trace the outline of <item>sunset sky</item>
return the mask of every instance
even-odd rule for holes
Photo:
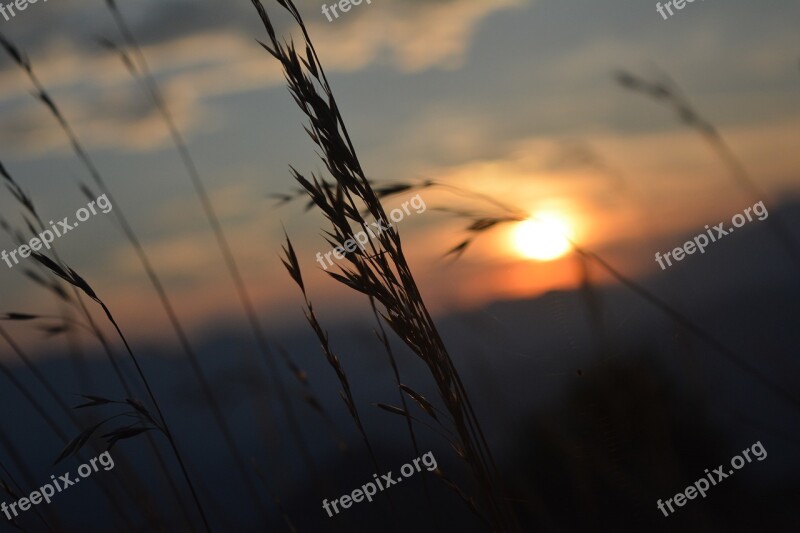
[[[316,1],[299,1],[368,176],[376,181],[435,180],[490,195],[529,213],[549,213],[566,222],[576,244],[603,254],[619,269],[635,277],[658,273],[653,257],[754,203],[733,185],[725,168],[694,131],[680,124],[672,110],[621,88],[612,75],[621,68],[653,80],[668,74],[721,133],[767,196],[762,199],[770,210],[800,192],[800,32],[800,3],[788,0],[694,2],[665,22],[655,11],[654,2],[570,0],[374,0],[328,23]],[[268,195],[295,190],[287,165],[309,172],[323,169],[275,61],[255,41],[265,37],[249,2],[145,0],[123,5],[207,185],[259,307],[276,327],[301,318],[299,294],[278,260],[283,224],[293,240],[315,301],[323,309],[345,313],[357,300],[320,273],[314,254],[331,249],[320,235],[323,221],[298,203],[278,208]],[[37,73],[92,154],[168,286],[181,315],[196,328],[238,316],[239,307],[215,243],[161,119],[117,57],[97,44],[98,36],[121,41],[102,0],[36,3],[9,21],[0,20],[0,32],[27,52]],[[526,258],[509,224],[487,233],[455,264],[441,258],[465,236],[464,222],[435,208],[473,209],[487,206],[439,188],[421,191],[428,209],[401,222],[399,230],[424,296],[438,313],[508,298],[528,297],[578,282],[574,254],[546,263]],[[75,184],[89,181],[57,125],[32,96],[28,81],[5,55],[0,62],[0,160],[32,196],[47,219],[59,220],[87,204]],[[100,215],[56,243],[64,259],[106,297],[129,331],[158,336],[164,321],[140,265],[110,215]],[[53,312],[53,300],[24,280],[21,270],[0,264],[1,311]],[[6,193],[0,201],[2,217],[20,224],[17,208]],[[387,202],[390,209],[409,198],[401,195]],[[11,250],[11,242],[3,236],[0,247]]]

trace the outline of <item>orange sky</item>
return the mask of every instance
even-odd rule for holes
[[[770,35],[743,34],[734,17],[723,17],[708,3],[667,27],[648,10],[624,7],[644,33],[629,32],[629,22],[587,0],[564,5],[521,0],[460,0],[415,6],[372,5],[333,25],[307,14],[367,175],[378,182],[430,179],[489,195],[529,213],[552,212],[569,222],[576,244],[609,257],[618,269],[632,276],[655,274],[654,254],[754,203],[733,184],[725,168],[696,133],[679,124],[671,110],[614,84],[612,73],[623,66],[648,76],[668,70],[695,104],[714,123],[762,190],[770,209],[798,189],[797,52],[800,42],[784,11],[767,5],[756,14],[738,4],[727,9],[770,22]],[[306,172],[322,168],[274,61],[253,41],[259,31],[248,5],[221,13],[213,2],[198,2],[196,19],[179,28],[136,26],[180,128],[185,134],[257,305],[275,328],[301,319],[299,295],[277,257],[285,226],[294,242],[314,300],[339,318],[364,304],[318,271],[315,253],[329,249],[321,237],[322,219],[296,205],[277,208],[268,195],[293,190],[288,164]],[[31,29],[56,11],[38,10],[16,23],[9,36],[23,46],[111,185],[163,280],[183,320],[199,332],[241,314],[233,289],[203,214],[161,122],[116,57],[86,45],[87,36],[112,32],[94,3],[80,2],[55,8],[72,14],[49,35]],[[456,264],[441,257],[467,235],[464,222],[435,208],[490,209],[488,205],[438,188],[422,192],[429,209],[400,223],[405,249],[430,307],[441,312],[575,286],[579,278],[574,253],[549,263],[526,260],[512,243],[512,226],[502,226],[485,233]],[[59,220],[85,203],[75,184],[87,179],[57,126],[30,96],[30,86],[16,69],[0,63],[0,130],[5,148],[0,158],[30,193],[45,216]],[[106,298],[128,331],[143,337],[165,335],[164,316],[133,252],[109,219],[96,219],[57,243],[62,256]],[[52,299],[23,280],[19,271],[0,271],[3,311],[54,311]],[[3,215],[18,224],[17,209],[7,197],[0,199]],[[129,9],[143,16],[162,7],[149,1]],[[390,208],[406,199],[402,195],[387,202]]]

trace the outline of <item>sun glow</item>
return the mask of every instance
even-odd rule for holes
[[[535,213],[531,218],[519,223],[514,230],[513,239],[517,253],[526,258],[541,261],[550,261],[564,256],[571,248],[570,240],[572,233],[570,226],[565,219],[555,213]]]

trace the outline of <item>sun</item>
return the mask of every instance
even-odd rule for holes
[[[523,257],[540,261],[550,261],[564,256],[571,248],[570,238],[571,234],[571,229],[568,223],[560,216],[552,213],[536,213],[530,218],[519,223],[514,230],[513,238],[516,251]]]

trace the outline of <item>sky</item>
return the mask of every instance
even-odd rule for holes
[[[623,69],[653,80],[668,76],[719,131],[763,192],[768,209],[797,196],[800,128],[800,4],[787,0],[694,2],[664,21],[652,2],[523,0],[373,0],[329,22],[321,12],[321,2],[297,2],[318,49],[367,175],[377,181],[433,180],[486,194],[531,213],[554,213],[568,222],[574,242],[609,258],[623,273],[646,278],[659,272],[652,256],[755,203],[733,184],[725,167],[694,131],[681,124],[669,108],[618,86],[613,73]],[[362,303],[320,272],[314,254],[327,251],[321,217],[297,204],[279,207],[269,195],[294,191],[288,165],[309,173],[323,169],[276,63],[255,41],[266,38],[250,2],[145,0],[120,7],[137,37],[206,184],[260,312],[276,327],[302,319],[300,295],[278,260],[284,227],[294,242],[314,300],[322,310],[342,317]],[[196,330],[236,318],[239,308],[218,249],[160,116],[117,56],[98,44],[98,38],[122,41],[102,0],[73,0],[69,2],[37,2],[7,21],[0,19],[0,33],[25,50],[35,70],[96,162],[167,286],[181,317]],[[440,188],[421,191],[428,209],[400,222],[400,232],[424,297],[437,313],[483,305],[496,300],[530,297],[578,283],[578,266],[574,253],[548,263],[527,260],[513,243],[513,226],[489,231],[455,263],[441,256],[465,237],[464,222],[437,208],[482,209],[486,204]],[[6,56],[0,59],[0,159],[34,199],[46,219],[59,220],[87,204],[77,186],[89,180],[55,121],[31,95],[30,83]],[[58,241],[59,254],[110,302],[128,331],[156,338],[164,329],[154,294],[134,254],[110,215],[97,215]],[[53,312],[53,300],[25,280],[20,269],[0,265],[1,311]],[[0,214],[18,225],[18,208],[5,193],[0,199]],[[391,209],[409,198],[401,195],[387,203]],[[284,23],[277,31],[290,36],[288,21]],[[4,237],[0,247],[14,248]]]

